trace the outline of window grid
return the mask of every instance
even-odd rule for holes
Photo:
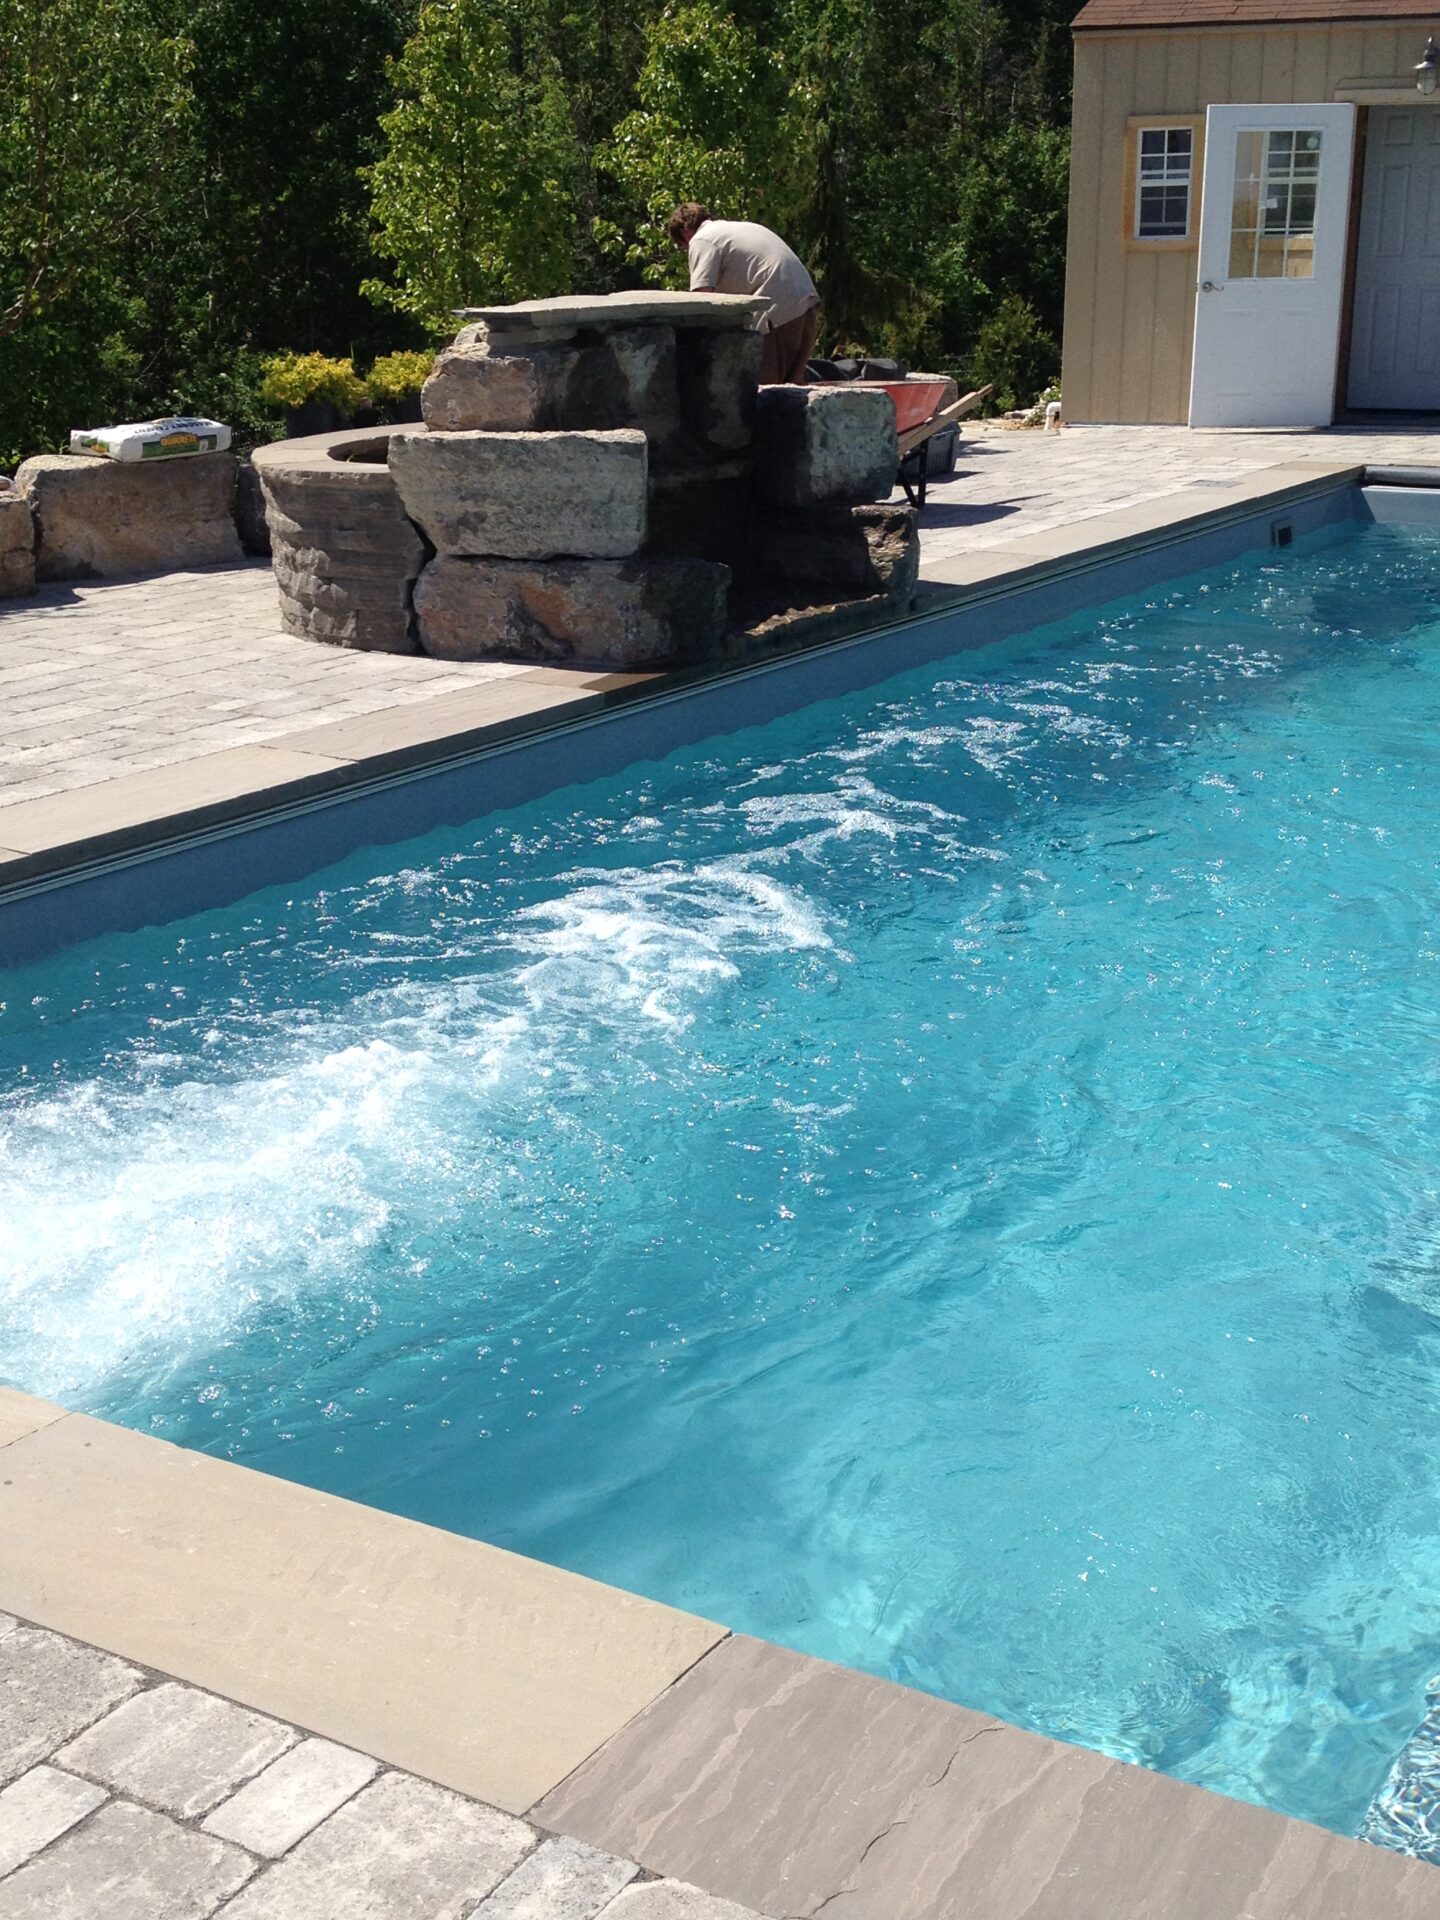
[[[1194,131],[1187,127],[1146,128],[1139,133],[1135,230],[1136,239],[1184,239],[1189,238],[1194,148]]]
[[[1322,145],[1322,133],[1309,129],[1288,129],[1265,132],[1242,132],[1237,138],[1234,205],[1232,216],[1229,274],[1233,278],[1308,277],[1312,276],[1317,195]]]

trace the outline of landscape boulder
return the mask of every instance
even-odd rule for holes
[[[23,461],[16,475],[17,486],[28,500],[35,518],[36,576],[41,581],[103,578],[232,564],[242,557],[233,515],[236,461],[228,452],[131,463],[85,455],[40,455]]]
[[[763,335],[751,329],[684,329],[676,335],[679,398],[682,423],[695,444],[711,456],[729,457],[749,450],[754,438]]]
[[[804,507],[828,503],[858,503],[885,499],[895,484],[899,462],[894,405],[889,395],[878,389],[860,389],[837,386],[773,386],[761,388],[757,400],[755,456],[758,494],[769,506]]]
[[[17,492],[0,492],[0,599],[30,595],[35,590],[34,538],[32,513],[27,500]]]
[[[538,564],[438,556],[421,573],[414,594],[418,636],[425,652],[441,659],[469,660],[498,658],[653,669],[717,658],[723,653],[727,626],[729,569],[699,559],[553,560]]]
[[[427,428],[436,431],[484,430],[502,432],[536,431],[558,426],[564,418],[564,400],[579,355],[570,347],[548,347],[511,354],[495,354],[482,345],[455,346],[440,353],[421,391],[422,416]]]
[[[849,596],[887,595],[899,608],[908,606],[915,596],[920,552],[916,510],[905,504],[829,505],[773,510],[758,519],[757,540],[761,569],[774,578],[826,587]]]
[[[288,632],[362,650],[413,653],[419,650],[412,631],[411,586],[427,556],[426,545],[403,510],[384,459],[385,433],[351,431],[262,446],[252,458],[265,498],[274,572],[280,594],[282,623]]]
[[[397,430],[389,440],[389,467],[404,508],[440,554],[540,560],[559,556],[623,559],[644,545],[647,527],[647,449],[645,433],[631,429],[614,431],[514,432]]]

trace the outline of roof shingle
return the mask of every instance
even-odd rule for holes
[[[1310,22],[1353,23],[1362,20],[1423,20],[1440,22],[1438,0],[1089,0],[1072,24],[1075,31],[1235,25],[1282,25]]]

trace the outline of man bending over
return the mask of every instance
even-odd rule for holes
[[[800,384],[806,381],[806,367],[814,348],[818,322],[818,294],[809,273],[793,250],[776,234],[758,223],[715,219],[698,203],[685,203],[675,208],[665,227],[671,242],[687,249],[691,292],[761,295],[768,304],[758,323],[764,336],[760,384]]]

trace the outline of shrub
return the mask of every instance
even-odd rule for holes
[[[378,403],[396,402],[419,393],[434,364],[434,357],[425,351],[401,351],[375,360],[366,378],[366,384],[372,398]]]
[[[1047,387],[1058,373],[1059,346],[1028,301],[1017,295],[1009,295],[980,330],[976,340],[972,361],[976,383],[994,385],[992,404],[1002,412],[1030,402],[1036,394]]]
[[[368,396],[365,382],[356,374],[351,359],[333,359],[318,353],[299,355],[294,353],[269,357],[265,362],[259,396],[267,406],[295,410],[310,401],[324,402],[334,406],[343,415],[352,414],[365,404]]]

